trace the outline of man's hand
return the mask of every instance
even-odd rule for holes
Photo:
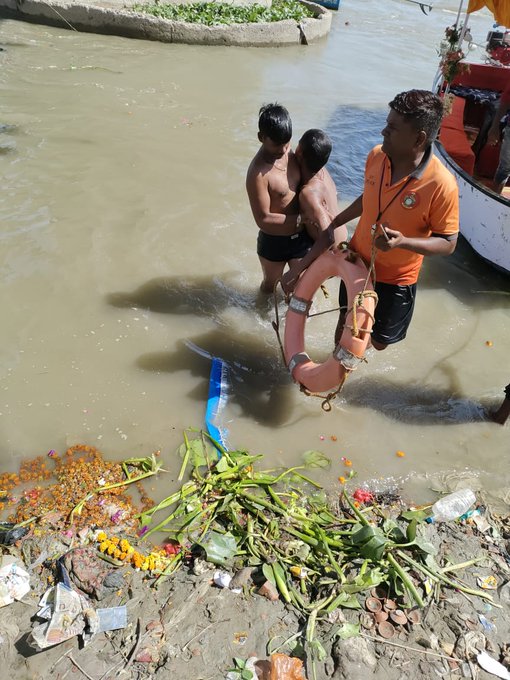
[[[324,249],[327,249],[335,243],[335,228],[332,223],[331,223],[325,231],[321,241],[324,246]]]
[[[287,297],[294,291],[297,284],[301,272],[299,271],[296,272],[296,268],[291,268],[282,275],[281,282],[282,288]]]
[[[376,237],[374,242],[376,247],[383,252],[387,252],[402,245],[404,238],[403,234],[396,230],[390,228],[385,224],[379,225],[378,229],[380,233]]]

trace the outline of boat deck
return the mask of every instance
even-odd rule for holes
[[[440,134],[440,141],[451,158],[469,175],[488,188],[492,188],[492,180],[499,162],[500,144],[493,146],[487,144],[487,134],[491,123],[498,107],[500,95],[510,84],[510,68],[481,64],[469,64],[469,70],[457,76],[451,87],[452,103],[450,112],[444,118]],[[510,198],[510,185],[503,192],[504,198]]]

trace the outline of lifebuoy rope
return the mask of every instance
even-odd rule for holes
[[[372,232],[371,259],[363,289],[355,295],[351,309],[347,307],[338,307],[312,314],[308,314],[312,304],[312,300],[291,297],[289,307],[295,312],[304,315],[308,318],[335,311],[347,310],[346,315],[352,310],[352,326],[347,326],[350,330],[353,337],[359,337],[361,332],[368,333],[373,332],[359,328],[357,314],[360,307],[375,322],[374,316],[365,308],[364,303],[365,298],[373,298],[376,306],[378,301],[377,293],[373,290],[366,290],[371,278],[375,287],[376,279],[375,261],[376,255],[375,241],[377,225],[373,226]],[[284,365],[291,373],[295,366],[311,359],[306,352],[302,352],[292,357],[287,366],[283,345],[281,340],[277,294],[277,287],[281,282],[281,278],[274,283],[273,294],[275,318],[271,325],[275,331],[279,345]],[[322,399],[321,407],[326,413],[332,410],[331,402],[343,388],[347,374],[346,372],[341,382],[335,390],[326,394],[313,392],[300,383],[300,389],[306,396],[315,397]],[[335,247],[339,250],[349,250],[347,241],[343,241]],[[333,354],[334,358],[340,361],[339,354],[341,346],[335,348]],[[353,258],[360,257],[352,250],[348,255]],[[348,367],[343,364],[348,373],[357,367]],[[321,285],[324,295],[328,297],[325,287]],[[367,361],[364,357],[358,361]]]

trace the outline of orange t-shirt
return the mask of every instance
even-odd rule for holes
[[[372,227],[382,211],[378,224],[382,223],[410,238],[425,238],[435,235],[454,238],[459,229],[458,189],[455,178],[432,153],[431,147],[426,153],[422,162],[411,175],[391,185],[391,164],[386,154],[377,145],[369,154],[366,162],[362,214],[350,243],[350,247],[362,256],[366,263],[370,263],[372,250]],[[401,248],[396,248],[387,252],[376,250],[375,268],[377,281],[397,285],[416,284],[424,256]]]

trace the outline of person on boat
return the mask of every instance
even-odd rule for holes
[[[299,194],[299,210],[301,218],[310,237],[315,242],[323,231],[327,230],[332,220],[338,211],[338,199],[336,186],[329,172],[325,167],[331,154],[332,144],[328,135],[320,129],[309,129],[302,135],[295,152],[301,171],[301,188]],[[347,228],[343,226],[335,231],[335,244],[347,239]]]
[[[313,243],[303,226],[299,214],[298,192],[301,179],[299,164],[295,155],[291,148],[292,124],[290,116],[286,108],[276,103],[272,103],[262,107],[259,112],[258,130],[258,138],[261,144],[247,171],[246,186],[252,212],[259,231],[257,242],[257,253],[262,267],[263,277],[260,289],[263,293],[272,293],[276,282],[281,278],[286,264],[292,264],[305,255]]]
[[[510,176],[510,82],[501,95],[500,102],[487,136],[487,143],[490,145],[496,145],[500,138],[500,128],[502,121],[504,126],[502,134],[502,139],[499,158],[499,163],[493,179],[493,189],[496,193],[501,194]]]
[[[298,276],[317,256],[332,244],[334,231],[351,220],[359,219],[349,247],[359,254],[368,266],[374,261],[376,278],[375,288],[378,297],[371,343],[378,351],[404,339],[413,314],[417,282],[424,256],[452,254],[456,246],[459,227],[458,191],[455,178],[432,153],[432,144],[439,129],[443,113],[442,100],[431,92],[423,90],[412,90],[398,94],[389,104],[390,110],[382,133],[383,143],[371,150],[366,161],[363,194],[337,216],[307,255],[282,278],[282,285],[287,293],[293,290]],[[346,307],[345,287],[340,286],[340,307]],[[341,314],[335,338],[339,339],[343,322]]]
[[[508,384],[504,390],[505,398],[500,406],[497,410],[490,413],[490,415],[493,421],[502,425],[504,425],[510,416],[510,384]]]

